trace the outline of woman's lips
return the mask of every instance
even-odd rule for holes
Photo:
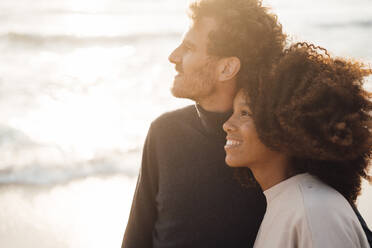
[[[226,149],[234,148],[241,145],[242,143],[243,142],[235,139],[227,139],[226,144],[224,147]]]

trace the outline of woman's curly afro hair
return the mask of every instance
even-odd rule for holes
[[[338,58],[331,58],[325,49],[306,43],[296,43],[286,50],[282,58],[272,69],[270,73],[262,74],[256,83],[250,82],[242,86],[249,99],[248,103],[251,109],[256,129],[260,139],[268,148],[287,154],[292,160],[294,169],[298,172],[307,172],[316,176],[340,192],[349,202],[354,203],[361,189],[361,177],[371,181],[367,173],[368,166],[371,156],[372,146],[371,123],[371,112],[372,108],[371,95],[363,89],[363,79],[372,73],[372,71],[360,63]]]

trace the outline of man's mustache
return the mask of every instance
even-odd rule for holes
[[[175,69],[177,72],[182,73],[183,72],[182,65],[180,64],[176,64]]]

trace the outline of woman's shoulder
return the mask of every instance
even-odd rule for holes
[[[349,202],[337,191],[314,176],[308,174],[299,183],[299,189],[302,196],[304,213],[308,219],[311,225],[317,225],[319,221],[322,222],[327,221],[331,223],[335,222],[338,224],[346,222],[355,222],[359,223],[357,218]]]
[[[302,217],[306,219],[307,227],[313,239],[314,247],[320,247],[325,244],[334,245],[335,243],[343,245],[339,247],[366,247],[366,238],[362,228],[349,202],[337,191],[317,178],[311,175],[307,175],[304,179],[299,182],[299,188],[301,192],[303,200],[303,215]]]
[[[340,193],[330,186],[322,182],[321,180],[314,176],[309,174],[305,174],[305,175],[299,183],[299,189],[303,198],[303,202],[305,209],[309,209],[316,210],[320,208],[324,210],[326,209],[344,212],[350,214],[355,215],[350,204]]]
[[[344,197],[331,187],[325,184],[315,177],[308,174],[299,174],[264,192],[268,200],[268,207],[263,221],[260,228],[258,244],[265,244],[257,247],[310,247],[314,248],[327,247],[337,247],[341,248],[352,247],[369,247],[365,235],[357,218],[350,205]],[[269,240],[267,233],[271,235]]]

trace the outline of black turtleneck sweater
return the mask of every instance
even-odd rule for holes
[[[126,248],[145,248],[149,247],[160,248],[212,248],[216,247],[227,248],[252,247],[260,224],[264,214],[266,205],[264,196],[258,188],[243,188],[233,177],[233,169],[226,165],[224,159],[225,134],[222,129],[222,124],[227,120],[231,113],[220,114],[205,111],[199,106],[190,106],[185,108],[162,115],[152,123],[144,146],[141,170],[138,180],[131,211],[122,246]]]

